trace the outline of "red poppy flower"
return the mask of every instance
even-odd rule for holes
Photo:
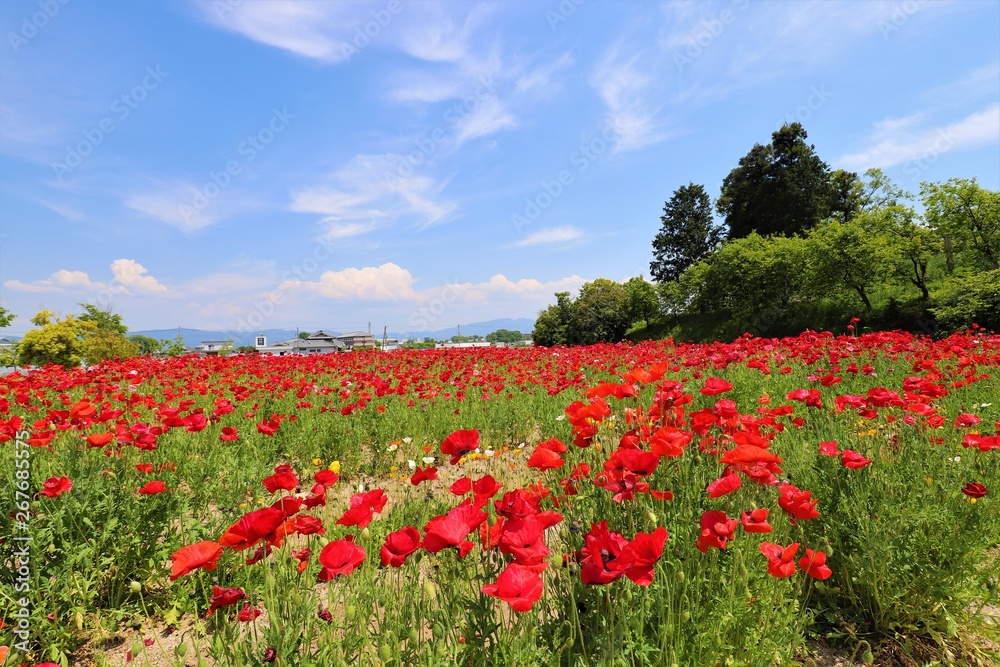
[[[308,562],[312,552],[308,547],[303,547],[295,550],[292,550],[291,555],[300,562],[297,567],[297,573],[301,574],[308,566]]]
[[[86,438],[89,447],[102,447],[109,444],[113,438],[113,434],[109,432],[90,434]]]
[[[226,529],[218,543],[225,547],[230,547],[237,551],[244,550],[255,545],[273,533],[284,521],[287,515],[282,509],[275,507],[269,507],[250,512]]]
[[[234,441],[238,439],[238,428],[226,426],[221,429],[221,434],[219,439],[222,441]]]
[[[841,458],[842,464],[846,467],[850,469],[856,470],[870,465],[873,462],[862,455],[852,450],[846,449],[842,453]]]
[[[315,482],[325,488],[333,485],[340,479],[340,475],[328,469],[324,469],[317,472],[314,477]]]
[[[501,552],[513,556],[515,562],[524,565],[536,565],[543,561],[551,552],[543,542],[544,524],[534,516],[529,516],[522,519],[506,521],[499,539],[498,546]]]
[[[294,533],[301,535],[324,534],[326,532],[322,522],[319,518],[309,515],[299,515],[284,523],[288,534]]]
[[[265,422],[257,424],[257,431],[262,434],[272,438],[279,428],[279,423],[275,421],[265,421]]]
[[[733,389],[733,385],[730,383],[720,378],[714,377],[710,377],[706,381],[704,386],[698,391],[705,396],[713,396],[728,392]]]
[[[655,572],[654,567],[656,562],[661,558],[665,544],[668,538],[667,529],[658,526],[652,533],[637,533],[635,538],[623,549],[622,557],[628,565],[624,575],[638,585],[647,586],[652,583]]]
[[[744,531],[750,533],[771,533],[773,529],[767,520],[769,515],[769,509],[765,508],[759,508],[746,512],[742,512],[740,520]]]
[[[827,580],[832,574],[832,570],[826,565],[827,555],[825,552],[813,550],[806,548],[804,557],[799,559],[799,566],[807,575],[820,580]]]
[[[660,458],[657,454],[637,449],[617,449],[612,456],[612,460],[616,461],[623,469],[637,476],[643,477],[651,475],[657,469]],[[605,469],[609,469],[606,463]]]
[[[769,542],[763,542],[760,546],[760,552],[769,560],[768,571],[771,576],[778,578],[785,578],[793,576],[796,570],[795,560],[795,556],[800,546],[800,543],[793,543],[785,547]]]
[[[73,483],[68,477],[61,476],[59,477],[52,477],[46,480],[43,484],[43,489],[38,492],[38,495],[51,498],[55,498],[69,491],[73,488]]]
[[[480,444],[480,435],[478,430],[474,429],[467,430],[457,430],[446,437],[441,446],[442,453],[452,457],[450,461],[450,465],[456,465],[459,461],[466,453],[478,449]]]
[[[565,462],[559,453],[543,446],[544,442],[536,447],[526,463],[527,468],[543,470],[555,469],[561,467]]]
[[[167,492],[168,490],[164,482],[158,480],[154,480],[146,484],[137,491],[141,495],[152,495],[160,493]]]
[[[618,561],[628,542],[623,536],[608,529],[606,520],[602,520],[599,524],[591,524],[591,529],[584,537],[585,545],[581,550],[582,563],[581,572],[581,580],[586,585],[606,585],[619,578],[625,574],[628,564],[625,560]]]
[[[662,427],[655,432],[650,438],[650,447],[651,451],[659,456],[678,457],[682,455],[685,447],[689,444],[693,437],[692,433],[671,427]]]
[[[535,602],[539,600],[543,591],[543,583],[540,575],[530,568],[511,562],[499,576],[496,583],[483,585],[481,589],[484,594],[495,597],[508,603],[514,611],[521,612],[529,611]]]
[[[472,482],[471,489],[475,497],[475,503],[478,507],[484,505],[488,499],[492,498],[503,486],[492,476],[488,474]]]
[[[980,483],[968,483],[962,488],[962,492],[966,495],[973,498],[981,498],[987,495],[987,487]]]
[[[206,616],[210,616],[218,609],[230,606],[242,600],[247,599],[246,593],[240,587],[228,588],[224,588],[217,585],[213,585],[213,595],[210,601],[211,604]]]
[[[466,476],[455,481],[449,488],[449,492],[457,496],[461,496],[464,495],[470,491],[472,487],[472,480]]]
[[[723,511],[705,511],[700,519],[701,530],[696,547],[705,554],[709,548],[725,549],[729,540],[733,537],[734,531],[740,520],[730,519]]]
[[[411,484],[415,486],[424,481],[432,481],[438,479],[438,471],[436,467],[429,466],[422,470],[418,465],[415,472],[410,479]]]
[[[796,519],[805,520],[818,518],[820,514],[815,508],[818,503],[818,500],[811,500],[811,491],[801,491],[796,486],[789,484],[784,484],[779,486],[778,490],[780,495],[778,500],[779,506],[792,516],[793,520]]]
[[[320,554],[318,560],[323,567],[318,576],[321,581],[329,581],[335,577],[348,575],[361,565],[367,554],[361,546],[354,544],[354,535],[349,535],[345,539],[335,540],[326,545]]]
[[[381,548],[380,555],[382,566],[401,567],[409,555],[415,552],[420,546],[420,533],[415,527],[407,526],[389,534]]]
[[[830,457],[837,457],[840,453],[838,450],[836,441],[830,441],[828,442],[821,442],[819,446],[819,454]]]
[[[458,548],[460,557],[464,557],[473,547],[473,543],[466,540],[468,534],[477,528],[486,520],[488,515],[480,509],[469,505],[461,505],[449,511],[447,515],[434,517],[424,526],[423,548],[433,554],[450,547]]]
[[[741,487],[741,477],[735,472],[729,471],[723,476],[710,483],[706,489],[710,498],[716,498],[724,496],[735,491]]]
[[[387,501],[387,497],[382,489],[375,489],[368,492],[353,495],[350,500],[350,508],[338,519],[337,524],[348,526],[356,525],[363,528],[369,525],[375,513],[381,513]]]
[[[247,602],[237,615],[239,621],[244,623],[251,622],[260,616],[262,611],[258,608]]]
[[[151,474],[153,471],[153,465],[148,463],[144,464],[137,464],[135,467],[136,470],[145,474]]]
[[[170,579],[172,581],[196,569],[214,570],[217,566],[217,560],[222,556],[222,547],[216,542],[207,540],[182,547],[171,555],[172,566]]]
[[[275,467],[275,473],[263,479],[262,482],[263,486],[272,494],[279,490],[293,491],[298,486],[299,480],[293,469],[287,464],[283,464]]]

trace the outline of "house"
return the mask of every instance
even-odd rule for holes
[[[335,338],[344,344],[349,351],[357,347],[363,347],[372,348],[376,346],[375,338],[370,333],[359,331],[339,335]]]
[[[293,355],[324,354],[338,352],[345,350],[345,344],[333,336],[322,331],[319,331],[303,339],[298,338],[268,345],[265,335],[257,335],[255,342],[255,347],[258,353],[279,356]]]
[[[230,353],[233,348],[233,340],[225,340],[223,341],[203,341],[195,350],[199,355],[208,356],[216,356]]]

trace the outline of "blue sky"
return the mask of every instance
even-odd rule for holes
[[[646,274],[663,204],[680,185],[702,182],[713,196],[740,158],[788,119],[802,122],[821,157],[832,166],[858,171],[878,166],[911,192],[923,181],[975,176],[984,187],[1000,188],[1000,2],[983,0],[628,2],[581,0],[488,3],[178,0],[169,3],[71,0],[5,0],[0,8],[0,303],[20,317],[6,333],[22,333],[41,306],[65,314],[82,301],[113,307],[132,329],[182,326],[208,329],[329,328],[435,329],[499,317],[534,317],[556,291],[575,291],[586,280]]]

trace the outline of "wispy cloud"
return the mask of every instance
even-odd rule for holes
[[[650,87],[654,80],[648,69],[640,67],[641,51],[628,55],[623,53],[624,47],[619,43],[608,50],[592,75],[590,82],[606,106],[610,123],[617,133],[617,139],[614,150],[620,152],[635,150],[660,142],[669,136],[664,127],[662,118],[658,118],[661,105],[654,101]]]
[[[523,239],[514,244],[514,247],[526,247],[544,245],[564,244],[569,243],[583,239],[585,235],[581,229],[571,226],[562,226],[564,227],[545,228],[532,233],[527,236]]]
[[[202,17],[219,28],[240,34],[252,40],[291,52],[304,57],[334,63],[347,61],[357,52],[358,46],[354,44],[356,30],[361,29],[364,37],[363,25],[372,6],[366,3],[345,1],[331,2],[318,2],[307,0],[283,0],[279,2],[228,2],[224,0],[202,0],[198,5]]]
[[[325,236],[330,239],[349,237],[371,232],[384,225],[401,223],[423,228],[442,222],[457,209],[457,205],[440,196],[445,185],[428,176],[413,175],[414,167],[407,156],[390,154],[378,155],[359,155],[343,167],[329,176],[324,183],[293,192],[291,210],[299,212],[318,213],[326,216],[322,221],[327,227]]]
[[[928,126],[925,121],[927,113],[918,113],[907,117],[885,120],[878,123],[863,143],[867,148],[861,151],[842,156],[837,163],[847,169],[860,171],[873,167],[885,168],[915,160],[926,159],[928,155],[939,155],[947,152],[990,145],[1000,141],[1000,104],[995,104],[985,109],[971,114],[955,122],[936,126]]]

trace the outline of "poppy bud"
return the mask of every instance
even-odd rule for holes
[[[370,539],[371,535],[369,528],[366,527],[362,530],[361,535],[362,539],[366,541]]]
[[[186,643],[182,642],[175,647],[174,652],[175,656],[179,659],[182,659],[187,655],[188,647]]]
[[[384,644],[379,647],[379,655],[383,662],[388,662],[393,658],[391,649],[388,645]]]
[[[678,583],[683,583],[685,580],[685,575],[683,571],[684,570],[678,570],[675,574],[675,581]]]
[[[436,598],[436,589],[435,585],[431,582],[426,582],[424,586],[424,590],[425,594],[428,598],[432,600]]]
[[[144,647],[142,642],[136,637],[133,641],[131,649],[131,653],[134,658],[138,657],[142,652]]]
[[[684,611],[681,615],[681,622],[684,623],[688,622],[690,619],[691,615],[689,611]]]
[[[648,520],[650,524],[656,525],[658,521],[658,518],[654,511],[649,510],[646,515]]]
[[[411,644],[416,644],[419,640],[419,635],[416,629],[411,629],[408,635],[408,639]]]
[[[139,594],[142,587],[140,583],[136,581],[130,581],[130,589],[133,594]]]
[[[349,605],[346,607],[345,614],[347,619],[352,620],[356,617],[357,609],[355,605]]]

